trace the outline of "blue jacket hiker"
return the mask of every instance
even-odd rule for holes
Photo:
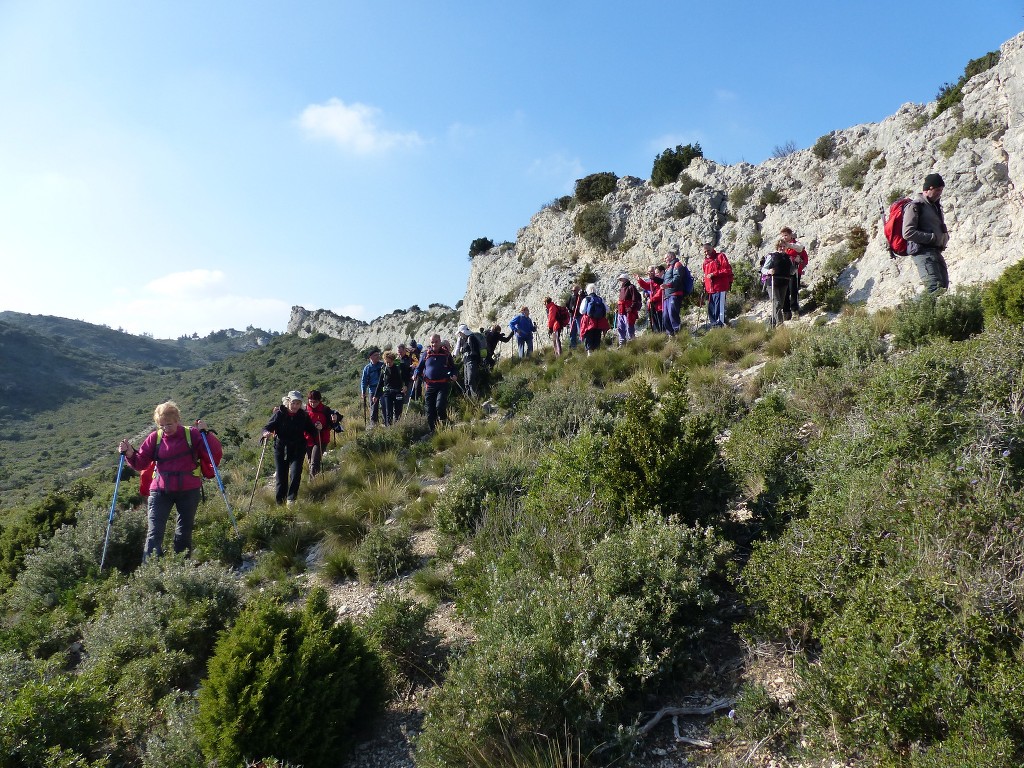
[[[533,353],[533,336],[537,328],[529,315],[529,308],[524,306],[520,309],[520,314],[516,315],[510,323],[509,326],[515,335],[517,344],[518,356],[522,358]]]
[[[378,424],[380,403],[375,394],[380,380],[383,363],[379,349],[372,349],[369,355],[369,362],[363,368],[360,381],[360,393],[364,408],[364,418],[366,414],[367,397],[369,397],[371,404],[369,420],[372,425]]]

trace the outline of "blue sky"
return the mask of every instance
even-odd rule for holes
[[[720,162],[760,162],[789,140],[803,149],[831,130],[883,119],[906,101],[929,102],[943,83],[957,80],[968,60],[993,50],[1024,27],[1024,4],[1002,0],[914,3],[737,2],[521,2],[429,3],[400,0],[296,3],[0,0],[0,309],[76,318],[162,338],[250,325],[283,331],[292,305],[329,309],[366,320],[412,304],[455,303],[466,290],[469,242],[478,237],[509,241],[547,201],[571,192],[575,179],[602,170],[648,178],[655,154],[679,143],[700,142],[706,156]]]

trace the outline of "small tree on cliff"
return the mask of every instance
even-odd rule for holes
[[[494,244],[492,240],[485,237],[473,239],[470,245],[469,252],[469,259],[471,260],[478,255],[486,252],[493,248]]]
[[[656,156],[653,165],[651,179],[652,184],[656,187],[675,182],[678,178],[680,173],[687,168],[692,160],[698,157],[703,157],[703,153],[699,143],[693,144],[677,145],[675,149],[668,149]]]

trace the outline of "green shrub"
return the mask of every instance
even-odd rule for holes
[[[753,184],[740,184],[730,190],[728,198],[730,205],[734,211],[743,206],[751,197],[755,190]]]
[[[430,608],[415,601],[401,597],[395,590],[389,590],[383,594],[363,623],[363,628],[372,646],[378,651],[395,692],[403,682],[408,683],[428,677],[430,662],[428,658],[430,651],[430,640],[426,626],[431,613]]]
[[[945,158],[953,157],[961,140],[966,139],[979,139],[990,135],[994,130],[993,124],[987,120],[979,120],[969,119],[957,128],[955,132],[942,142],[939,148]]]
[[[515,552],[530,545],[525,535],[507,550],[512,562],[484,567],[481,574],[500,573],[508,577],[483,577],[489,584],[479,592],[488,603],[473,626],[479,640],[453,666],[445,682],[428,701],[424,727],[417,745],[418,766],[473,765],[475,756],[485,755],[489,764],[506,764],[512,753],[537,737],[568,733],[580,740],[583,753],[615,739],[617,724],[633,719],[645,691],[672,674],[679,681],[699,658],[702,637],[713,618],[717,597],[711,585],[729,550],[710,530],[692,529],[654,513],[644,513],[622,529],[586,545],[580,570],[567,570],[564,559],[543,574],[517,564]],[[575,527],[570,523],[553,536],[562,540]]]
[[[356,568],[361,580],[368,583],[374,583],[395,577],[415,567],[418,561],[413,551],[408,531],[403,526],[393,527],[380,525],[372,527],[358,547],[355,554]]]
[[[522,417],[516,421],[517,431],[541,444],[546,445],[552,441],[570,438],[578,434],[581,429],[589,423],[597,412],[597,401],[592,390],[588,388],[583,390],[554,389],[536,394],[522,410]]]
[[[577,204],[583,205],[601,200],[607,195],[615,191],[618,178],[613,172],[601,172],[576,180],[574,194]]]
[[[837,146],[834,134],[827,134],[820,137],[815,143],[812,148],[812,152],[819,160],[826,161],[832,158],[835,152]]]
[[[996,50],[988,53],[981,57],[969,61],[965,68],[964,73],[955,84],[944,84],[940,89],[936,97],[938,103],[933,116],[937,117],[944,111],[961,102],[963,98],[963,87],[972,77],[993,67],[1000,61],[1000,51]]]
[[[689,195],[694,190],[705,186],[704,183],[696,180],[684,172],[679,174],[678,181],[682,194]]]
[[[196,695],[177,691],[160,700],[157,708],[163,715],[162,720],[146,737],[142,761],[143,768],[194,768],[205,763],[195,728],[195,722],[198,712],[198,704]]]
[[[574,233],[582,238],[593,247],[605,249],[609,246],[611,233],[610,208],[606,203],[596,202],[585,205],[578,213],[574,223]]]
[[[846,302],[846,290],[840,283],[838,274],[823,274],[816,282],[811,290],[811,299],[814,305],[833,313],[838,312]],[[809,311],[808,307],[805,311]]]
[[[982,303],[986,322],[1000,318],[1016,324],[1024,323],[1024,259],[1006,269],[998,279],[986,286],[982,295]]]
[[[894,319],[893,330],[897,347],[906,348],[918,345],[931,338],[946,338],[954,340],[962,340],[981,332],[984,326],[984,315],[982,307],[982,291],[975,286],[967,289],[938,296],[927,292],[916,298],[906,302],[898,308]]]
[[[40,768],[56,765],[88,767],[87,758],[100,758],[104,753],[106,704],[103,690],[73,676],[43,667],[15,689],[5,688],[0,704],[0,764],[13,767]],[[97,760],[97,766],[106,764]]]
[[[266,598],[245,609],[234,626],[219,638],[207,675],[199,690],[199,713],[195,726],[205,755],[225,766],[236,766],[246,757],[271,754],[313,768],[335,766],[343,759],[353,742],[379,710],[384,700],[385,682],[381,663],[358,631],[347,621],[339,622],[322,588],[311,591],[303,610],[291,612]]]
[[[869,241],[869,236],[866,230],[859,226],[852,226],[846,235],[846,241],[850,256],[851,262],[861,258],[865,254]]]
[[[771,186],[768,186],[763,189],[758,201],[758,206],[764,208],[770,205],[776,205],[785,202],[785,198],[782,193]]]
[[[874,156],[869,154],[861,157],[856,157],[840,168],[838,176],[838,179],[841,186],[851,188],[858,191],[863,188],[864,182]]]
[[[654,187],[660,187],[676,181],[679,177],[681,172],[685,170],[693,159],[704,156],[699,143],[694,144],[678,145],[673,149],[667,149],[655,157],[652,169],[651,182]]]
[[[533,466],[533,460],[524,453],[512,452],[503,454],[491,454],[479,457],[465,463],[455,471],[435,504],[434,511],[437,528],[440,533],[457,538],[461,538],[473,533],[486,511],[501,500],[519,498],[524,492],[525,479]]]
[[[477,238],[472,241],[469,248],[469,259],[471,260],[476,256],[485,253],[494,248],[494,242],[490,239],[482,236],[481,238]]]
[[[694,212],[694,208],[688,198],[683,197],[672,207],[672,216],[675,218],[680,219],[688,217]]]

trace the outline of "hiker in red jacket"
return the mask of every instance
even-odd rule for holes
[[[339,421],[339,414],[326,406],[322,399],[321,391],[313,389],[309,391],[307,398],[306,411],[318,432],[306,434],[306,455],[309,461],[309,475],[311,479],[315,477],[320,473],[322,457],[329,444],[334,430]]]
[[[650,331],[660,332],[663,330],[662,314],[663,309],[662,294],[663,277],[665,269],[663,265],[649,267],[647,278],[642,277],[638,273],[636,282],[647,298],[648,318]]]
[[[618,276],[619,290],[617,305],[616,329],[618,336],[618,343],[620,347],[628,341],[635,338],[635,324],[642,302],[640,291],[631,283],[628,273],[623,273]]]
[[[560,356],[562,351],[561,338],[561,333],[563,329],[569,325],[569,310],[565,307],[558,304],[549,297],[545,297],[544,300],[547,316],[547,324],[548,332],[552,339],[553,348],[556,356]]]
[[[724,253],[717,252],[711,243],[707,243],[703,246],[705,257],[702,267],[704,275],[704,288],[708,298],[708,319],[711,327],[723,327],[726,323],[726,296],[731,287],[733,280],[733,271],[727,257]]]
[[[784,252],[789,256],[793,264],[792,274],[790,280],[790,289],[783,308],[785,319],[790,319],[794,316],[799,317],[799,293],[802,274],[808,263],[808,256],[805,246],[797,240],[796,235],[790,227],[784,227],[780,230],[781,238],[786,244]]]

